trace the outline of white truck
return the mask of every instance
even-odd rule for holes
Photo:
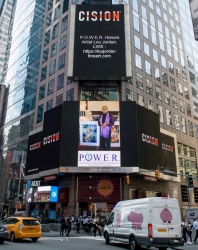
[[[191,222],[191,225],[194,221],[194,219],[198,219],[198,208],[189,208],[185,210],[186,216],[186,220]]]
[[[155,247],[161,250],[165,250],[169,247],[174,247],[183,246],[184,244],[181,233],[181,218],[180,209],[179,205],[178,200],[171,198],[153,197],[155,198],[149,198],[130,200],[122,201],[118,203],[112,211],[107,223],[104,228],[104,233],[105,243],[108,244],[112,241],[116,241],[129,243],[130,249],[133,250],[137,250],[141,248],[141,246],[151,247]]]

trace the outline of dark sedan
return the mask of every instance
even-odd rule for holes
[[[2,224],[0,224],[0,243],[3,243],[5,239],[7,239],[9,235],[9,230],[7,226]]]

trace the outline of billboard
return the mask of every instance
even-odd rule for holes
[[[195,40],[198,40],[198,0],[189,0],[190,7],[192,20],[194,32]]]
[[[117,79],[126,78],[126,57],[125,34],[125,22],[124,5],[76,5],[74,40],[73,63],[73,70],[72,74],[75,79],[85,79],[89,80],[100,79]]]
[[[26,196],[26,202],[31,203],[48,202],[57,202],[58,200],[58,187],[56,186],[41,186],[39,187],[32,187],[27,191]]]

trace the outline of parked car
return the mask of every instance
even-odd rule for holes
[[[7,226],[2,224],[0,224],[0,243],[3,243],[5,239],[7,239],[9,235],[9,230]]]
[[[14,242],[17,239],[29,238],[32,239],[33,242],[35,242],[41,237],[42,233],[41,229],[41,225],[37,219],[36,218],[28,217],[10,217],[2,221],[2,224],[7,225],[7,226],[9,230],[9,237],[10,241]]]

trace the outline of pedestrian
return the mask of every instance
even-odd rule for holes
[[[80,233],[80,223],[81,221],[80,216],[79,216],[76,221],[76,233]]]
[[[94,237],[96,237],[96,233],[98,230],[98,232],[101,238],[101,233],[100,229],[99,218],[97,218],[95,223],[94,232]]]
[[[192,244],[192,226],[190,221],[187,221],[187,234],[190,240],[190,241],[186,243],[191,244]]]
[[[86,234],[92,235],[92,230],[91,232],[92,224],[92,220],[90,216],[88,218],[87,229],[88,227],[88,233]]]
[[[187,237],[186,239],[187,231],[187,225],[185,221],[183,220],[181,225],[182,229],[182,237],[184,240],[184,244],[188,243],[187,242]]]
[[[83,227],[85,233],[86,231],[87,224],[88,222],[88,218],[85,216],[83,220]]]
[[[195,238],[194,238],[193,242],[195,242],[195,244],[198,237],[198,222],[195,218],[194,220],[193,224],[193,228],[196,232]]]
[[[64,218],[62,218],[61,222],[60,235],[64,235],[64,232],[66,227],[66,223]]]
[[[46,217],[45,220],[45,224],[48,224],[48,217]]]
[[[69,234],[71,230],[71,219],[69,218],[67,218],[67,231],[66,236],[70,237],[69,236]]]

